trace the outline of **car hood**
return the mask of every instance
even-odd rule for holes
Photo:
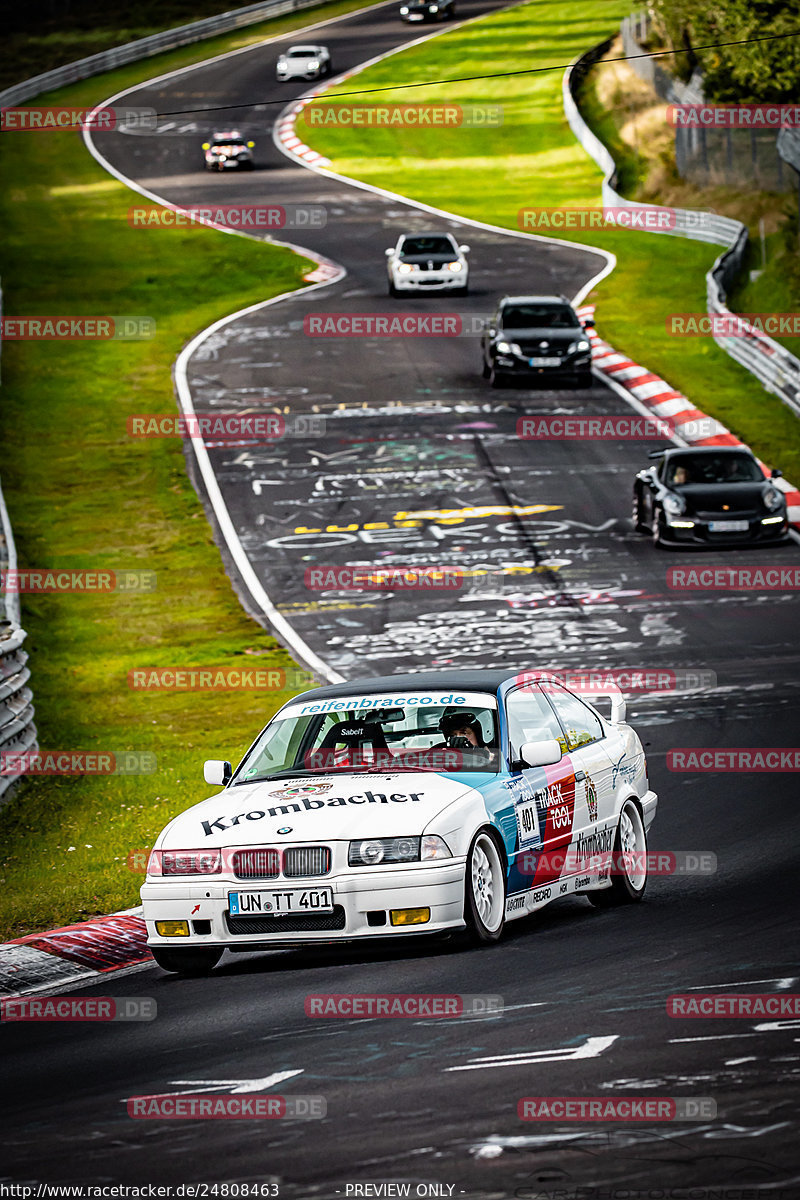
[[[689,485],[674,489],[685,501],[687,513],[696,513],[712,511],[716,513],[723,511],[723,505],[727,505],[731,514],[739,511],[766,510],[763,500],[764,483],[754,483]]]
[[[499,330],[497,335],[498,339],[510,342],[532,342],[547,341],[551,343],[571,342],[587,336],[586,331],[578,326],[570,328],[540,328],[504,329]]]
[[[231,786],[179,815],[163,832],[158,849],[189,849],[289,842],[344,840],[362,837],[419,835],[444,808],[475,790],[461,779],[432,772],[412,772],[392,774],[338,773],[306,779],[300,777]],[[289,828],[290,834],[278,833]]]

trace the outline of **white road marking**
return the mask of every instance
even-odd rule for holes
[[[619,1034],[606,1037],[589,1037],[582,1046],[519,1053],[511,1055],[504,1055],[479,1058],[463,1066],[445,1068],[445,1072],[451,1072],[498,1067],[516,1066],[550,1062],[573,1061],[598,1057],[617,1040]]]

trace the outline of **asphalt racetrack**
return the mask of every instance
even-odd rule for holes
[[[576,293],[605,266],[601,256],[578,247],[523,239],[444,219],[309,171],[278,152],[267,133],[280,110],[267,102],[300,95],[309,85],[275,83],[276,43],[126,93],[126,102],[171,111],[237,104],[223,119],[167,118],[196,128],[145,135],[97,134],[96,149],[124,176],[173,204],[274,202],[325,206],[326,225],[286,236],[347,270],[341,280],[241,316],[201,343],[188,362],[188,381],[197,413],[251,411],[256,398],[282,401],[295,414],[325,417],[326,436],[207,448],[225,506],[262,587],[309,651],[341,677],[451,667],[656,667],[715,672],[716,688],[630,698],[629,719],[646,744],[651,782],[661,799],[650,848],[716,855],[713,874],[651,877],[645,904],[603,912],[574,897],[512,925],[500,945],[484,951],[414,940],[401,948],[288,951],[226,957],[210,979],[179,979],[151,966],[92,987],[90,993],[155,997],[158,1021],[105,1026],[25,1024],[2,1030],[8,1096],[3,1173],[10,1178],[82,1183],[279,1182],[281,1196],[353,1196],[355,1184],[440,1184],[440,1195],[679,1197],[700,1186],[727,1196],[800,1196],[796,1133],[800,1022],[789,1019],[675,1019],[665,1012],[670,993],[794,991],[799,906],[796,879],[797,789],[791,773],[671,773],[665,759],[672,747],[791,747],[797,734],[798,604],[792,592],[684,592],[667,587],[667,568],[702,563],[795,565],[797,544],[757,551],[659,552],[630,525],[630,484],[655,442],[528,442],[516,437],[516,422],[523,413],[623,413],[626,404],[598,380],[591,390],[491,389],[480,374],[477,338],[312,339],[303,333],[304,315],[340,312],[487,312],[503,292]],[[383,252],[405,230],[448,228],[471,247],[471,294],[462,300],[389,298]],[[126,1114],[127,1097],[192,1091],[324,1096],[328,1115],[321,1121],[133,1121]],[[716,1117],[658,1124],[530,1123],[516,1115],[522,1096],[713,1097]],[[311,1019],[304,1014],[306,995],[326,993],[484,993],[503,996],[504,1015],[390,1020]],[[310,567],[386,563],[469,567],[475,573],[455,592],[315,592],[304,581]],[[414,36],[389,4],[284,41],[324,40],[341,72]],[[262,127],[254,172],[210,176],[202,170],[199,144],[209,126]],[[232,576],[251,612],[258,609],[222,544]],[[459,18],[490,11],[492,4],[459,0]],[[194,478],[218,531],[201,477]]]

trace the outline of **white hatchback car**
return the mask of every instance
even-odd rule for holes
[[[430,291],[442,291],[464,295],[468,294],[468,282],[469,270],[466,256],[471,248],[466,245],[459,245],[451,234],[446,233],[401,234],[395,247],[386,249],[389,294],[393,296],[403,293]]]
[[[278,81],[285,81],[297,78],[310,80],[330,75],[332,71],[331,57],[328,48],[322,45],[294,45],[280,55],[277,63],[276,74]]]

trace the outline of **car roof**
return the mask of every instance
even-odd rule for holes
[[[670,447],[663,450],[663,455],[670,456],[677,454],[694,456],[714,454],[726,455],[743,453],[755,459],[755,455],[749,447],[742,445],[740,446],[704,446],[682,447]]]
[[[367,694],[384,692],[389,694],[410,689],[480,691],[496,693],[504,682],[515,680],[522,671],[476,669],[472,670],[429,671],[385,676],[362,677],[338,684],[326,685],[295,696],[290,703],[294,703],[308,696],[320,699],[350,697],[357,693]]]
[[[289,51],[307,51],[311,53],[315,53],[321,49],[325,48],[320,45],[316,44],[307,44],[295,44],[288,47]]]
[[[572,308],[569,300],[564,295],[558,295],[549,294],[545,295],[523,295],[503,296],[500,302],[503,306],[515,304],[540,304],[567,305]]]
[[[401,234],[400,237],[405,238],[415,238],[448,237],[455,240],[454,236],[450,231],[434,230],[426,230],[424,231],[411,231]]]
[[[212,135],[212,140],[220,140],[224,139],[241,140],[243,135],[237,130],[231,130],[227,131],[214,132]]]

